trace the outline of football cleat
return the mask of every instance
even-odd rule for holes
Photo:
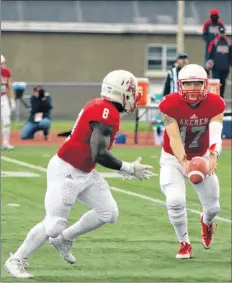
[[[180,248],[176,255],[176,258],[179,259],[188,259],[192,257],[192,245],[186,242],[180,242]]]
[[[60,252],[60,256],[67,262],[70,264],[72,264],[76,263],[76,259],[75,258],[72,254],[71,252],[72,244],[74,242],[64,239],[62,235],[61,235],[56,238],[49,238],[49,243],[54,247],[55,247],[58,252]]]
[[[201,227],[202,225],[201,240],[202,244],[205,249],[209,249],[210,248],[213,241],[214,231],[214,225],[212,221],[209,225],[207,225],[204,223],[203,222],[203,216],[201,216]]]
[[[25,270],[25,268],[26,264],[27,266],[25,258],[24,260],[17,259],[19,258],[13,258],[15,257],[11,254],[10,258],[5,262],[5,269],[12,277],[25,279],[32,278],[33,278],[33,275],[29,273]]]
[[[2,147],[3,150],[13,150],[15,147],[13,145],[7,144],[3,144]]]

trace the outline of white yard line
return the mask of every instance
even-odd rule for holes
[[[1,171],[1,177],[21,177],[25,178],[23,177],[29,178],[40,177],[40,175],[36,173],[29,172],[15,171]]]
[[[46,168],[34,165],[29,163],[23,162],[22,161],[10,158],[9,157],[1,156],[1,159],[8,162],[20,165],[26,167],[33,169],[40,170],[38,171],[46,172],[47,170]]]
[[[115,191],[132,196],[142,199],[152,201],[150,202],[161,204],[159,205],[165,206],[165,202],[161,200],[146,196],[142,194],[135,193],[131,191],[125,190],[119,189],[121,188],[111,187],[112,190]],[[39,166],[34,165],[29,163],[23,162],[19,160],[14,159],[2,156],[1,159],[5,161],[20,165],[26,167],[31,168],[44,172],[46,172],[46,168]],[[232,220],[227,218],[216,216],[216,219],[223,222],[232,223]],[[201,215],[202,212],[200,211],[195,210],[187,208],[188,211],[195,214]]]

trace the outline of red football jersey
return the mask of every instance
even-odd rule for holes
[[[219,96],[214,94],[208,93],[207,97],[195,108],[191,108],[187,103],[183,101],[178,93],[174,93],[166,96],[162,99],[159,105],[160,111],[165,114],[173,118],[177,121],[182,139],[182,141],[185,147],[185,151],[187,155],[187,159],[189,160],[196,156],[203,156],[206,152],[209,147],[209,125],[210,119],[219,114],[225,111],[225,104],[223,99]],[[167,133],[165,129],[164,135],[164,139],[163,146],[164,151],[168,153],[173,154],[172,150],[170,146],[170,141]]]
[[[74,167],[79,169],[85,172],[90,172],[94,169],[96,165],[92,160],[90,142],[92,131],[90,124],[91,121],[94,121],[106,124],[111,126],[113,130],[113,133],[108,150],[109,148],[110,150],[115,140],[116,135],[119,130],[120,118],[119,112],[114,105],[110,102],[102,98],[98,98],[91,101],[85,105],[79,114],[76,121],[71,134],[65,142],[60,148],[57,153],[59,157]]]
[[[3,95],[7,93],[7,86],[9,78],[11,78],[11,72],[8,68],[4,67],[1,67],[1,95]]]

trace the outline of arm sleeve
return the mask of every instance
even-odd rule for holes
[[[169,73],[166,79],[163,92],[163,96],[164,96],[170,93],[170,75]]]
[[[229,48],[229,63],[232,68],[232,45],[230,45]]]
[[[47,96],[46,103],[48,110],[51,110],[53,108],[52,105],[52,100],[51,96]]]
[[[12,73],[11,73],[10,69],[7,68],[6,70],[6,74],[8,78],[11,78],[12,77]]]
[[[34,114],[38,112],[39,112],[39,104],[37,102],[37,98],[36,100],[34,96],[31,96],[30,103],[31,101],[31,112]]]
[[[210,60],[214,60],[215,52],[215,47],[214,40],[210,42],[208,49],[208,58],[206,59]]]
[[[202,29],[203,33],[202,35],[205,42],[208,42],[208,25],[207,20],[203,25]]]

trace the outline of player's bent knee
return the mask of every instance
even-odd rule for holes
[[[108,220],[107,223],[111,223],[112,224],[116,222],[118,218],[119,214],[119,213],[118,209],[113,210],[111,211],[107,220]]]
[[[168,209],[175,208],[185,208],[186,204],[186,200],[184,196],[173,195],[171,196],[167,196],[166,199],[166,204]]]
[[[59,217],[47,217],[43,220],[43,224],[46,232],[48,236],[54,238],[60,235],[62,232],[66,227],[67,223],[67,219]]]
[[[111,224],[115,223],[117,221],[119,214],[118,208],[116,207],[115,207],[112,209],[105,210],[100,213],[99,212],[99,216],[103,222]]]

